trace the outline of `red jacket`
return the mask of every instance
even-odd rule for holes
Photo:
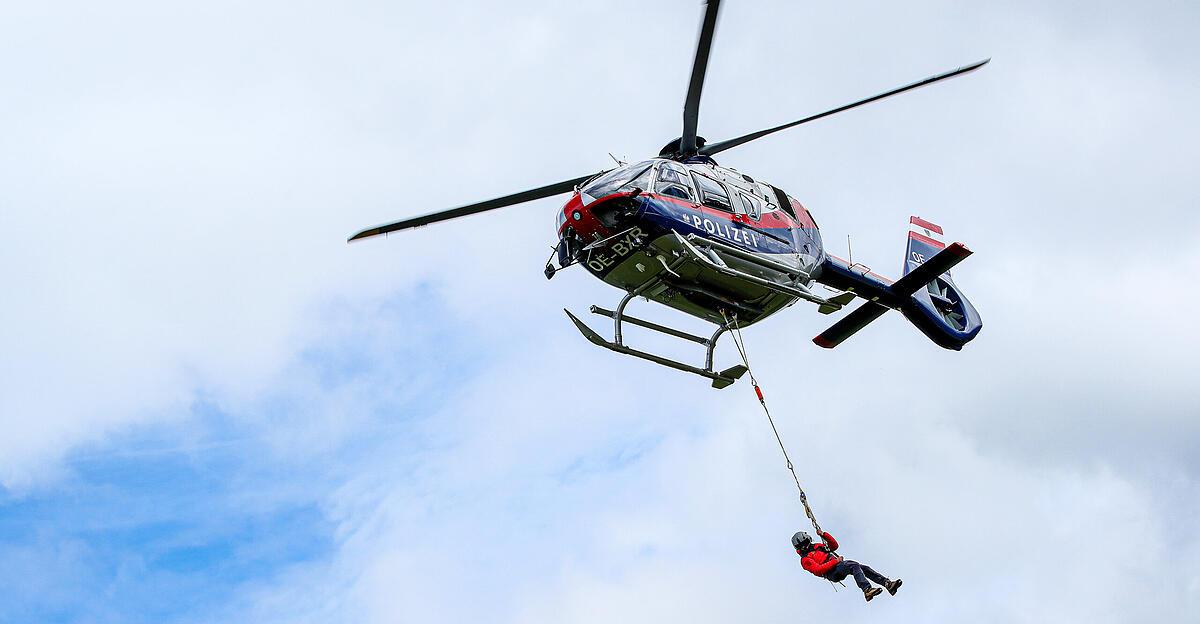
[[[821,578],[841,561],[841,557],[834,552],[838,547],[838,542],[831,534],[825,532],[821,534],[824,544],[816,544],[806,555],[797,550],[797,554],[802,554],[802,568]]]

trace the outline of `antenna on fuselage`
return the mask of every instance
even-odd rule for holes
[[[848,233],[847,236],[848,260],[849,266],[854,266],[852,254],[851,239],[850,235]]]

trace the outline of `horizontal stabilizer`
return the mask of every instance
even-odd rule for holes
[[[821,305],[818,310],[822,314],[829,314],[838,310],[852,302],[856,295],[852,292],[843,292],[828,299],[829,303]]]
[[[824,348],[833,348],[884,314],[890,308],[872,301],[869,301],[851,312],[829,328],[813,339],[814,343]]]
[[[962,244],[956,242],[945,248],[891,285],[891,292],[900,297],[907,297],[952,268],[973,253]]]

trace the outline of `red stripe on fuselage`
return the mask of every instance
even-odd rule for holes
[[[779,211],[763,214],[759,221],[755,221],[747,215],[740,215],[713,208],[671,196],[647,193],[646,196],[657,200],[664,201],[711,216],[762,229],[780,228],[793,229],[802,226],[788,215]],[[779,225],[770,226],[764,222],[774,214],[775,218],[771,220]]]
[[[803,205],[797,200],[789,196],[788,198],[792,208],[799,220],[799,224],[804,227],[816,228],[815,220],[812,219],[811,215]]]
[[[941,242],[916,232],[910,231],[909,234],[909,238],[916,240],[939,249],[945,248],[945,244]]]

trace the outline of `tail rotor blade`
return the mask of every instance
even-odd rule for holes
[[[584,176],[488,200],[451,209],[427,214],[363,230],[350,238],[348,242],[376,236],[396,231],[413,228],[488,211],[572,191],[576,186],[600,174],[590,174]]]
[[[776,132],[806,123],[895,95],[922,87],[936,82],[968,73],[981,67],[989,62],[990,58],[909,84],[839,107],[822,112],[802,119],[721,142],[710,144],[698,151],[702,154],[712,155],[741,145]]]
[[[696,52],[683,112],[683,131],[680,149],[684,155],[694,155],[697,151],[697,133],[699,105],[709,57],[719,11],[720,0],[708,0]]]

